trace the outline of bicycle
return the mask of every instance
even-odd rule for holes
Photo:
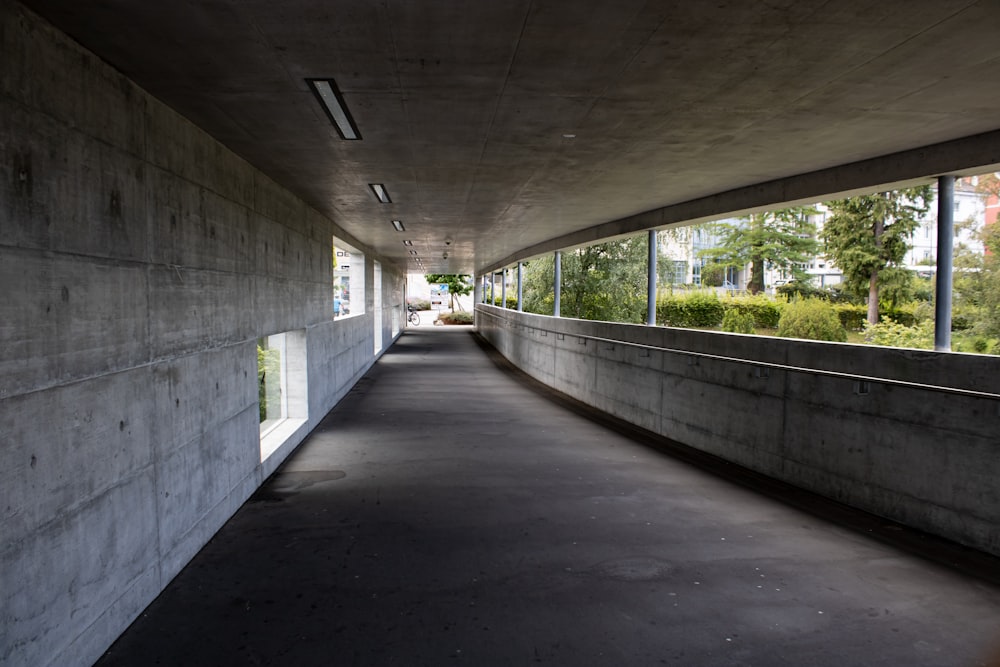
[[[407,317],[407,321],[414,326],[420,326],[420,320],[418,312],[408,305],[407,307],[408,313]]]

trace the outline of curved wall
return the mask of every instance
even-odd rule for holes
[[[506,358],[538,380],[574,398],[648,430],[764,474],[887,518],[1000,556],[1000,359],[994,357],[840,344],[578,320],[520,313],[487,305],[476,306],[476,329]],[[886,378],[883,382],[859,378]]]

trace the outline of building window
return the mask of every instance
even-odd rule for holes
[[[670,280],[670,284],[681,285],[687,283],[688,262],[683,260],[674,260],[672,265],[673,271]]]
[[[334,319],[355,315],[359,315],[365,313],[365,258],[364,254],[334,236],[333,241],[333,313]]]

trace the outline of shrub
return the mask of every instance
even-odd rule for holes
[[[754,326],[755,322],[753,315],[748,312],[742,312],[737,308],[728,308],[725,312],[722,322],[721,327],[723,331],[735,333],[754,334],[755,332]]]
[[[906,327],[911,327],[917,324],[917,319],[915,315],[915,304],[905,304],[894,308],[881,308],[879,317],[880,321],[891,320]]]
[[[864,338],[867,343],[884,346],[924,349],[934,349],[934,324],[930,321],[926,321],[914,326],[908,326],[887,317],[873,326],[865,322]]]
[[[780,319],[781,305],[763,293],[751,296],[738,296],[724,299],[723,304],[727,312],[731,310],[737,310],[741,315],[750,315],[754,326],[764,328],[776,328]]]
[[[830,293],[825,289],[814,286],[811,282],[794,280],[781,286],[777,287],[775,291],[777,295],[782,296],[789,300],[796,299],[824,299],[829,300]]]
[[[438,319],[444,324],[462,325],[474,323],[474,314],[469,311],[458,311],[454,312],[441,314]]]
[[[721,324],[725,308],[714,291],[703,291],[690,292],[687,296],[680,296],[668,295],[659,299],[657,305],[657,321],[667,326],[684,327],[713,327]]]
[[[845,303],[838,303],[834,305],[834,309],[843,328],[849,331],[862,331],[867,320],[867,306]]]
[[[517,299],[516,295],[509,295],[509,293],[506,297],[506,308],[508,309],[517,310]],[[503,303],[501,295],[498,294],[493,297],[493,305],[500,307]]]
[[[409,306],[411,306],[416,310],[431,310],[431,304],[429,300],[423,299],[409,299],[407,302]]]
[[[830,303],[817,299],[797,299],[790,302],[783,308],[778,328],[778,336],[818,340],[842,342],[847,340],[847,335],[834,308]]]

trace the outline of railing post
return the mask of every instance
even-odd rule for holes
[[[655,326],[656,322],[657,277],[657,234],[656,230],[649,230],[648,237],[648,260],[647,273],[648,277],[647,290],[647,320],[646,324],[650,326]]]
[[[938,205],[935,310],[935,351],[951,351],[952,294],[953,278],[954,199],[954,176],[946,175],[938,178]]]
[[[554,270],[554,310],[553,315],[556,317],[560,317],[561,306],[560,302],[561,296],[561,251],[555,251]]]

